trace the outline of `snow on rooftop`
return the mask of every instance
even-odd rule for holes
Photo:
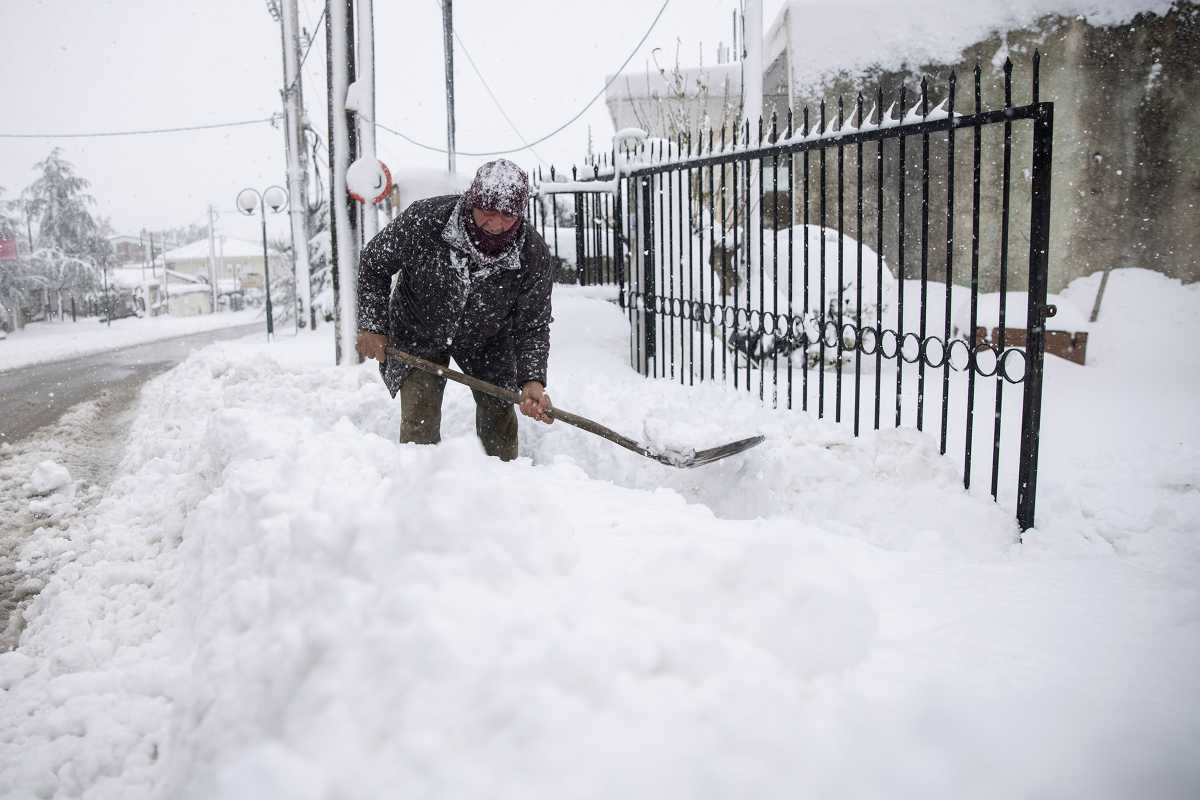
[[[223,245],[218,241],[214,248],[217,257],[232,258],[262,256],[262,243],[228,237],[224,237]],[[163,256],[169,261],[178,261],[198,259],[207,259],[209,255],[209,241],[206,237],[166,252]],[[271,255],[279,255],[277,251],[272,251]]]
[[[907,65],[948,64],[958,61],[964,49],[994,34],[1029,27],[1045,16],[1081,17],[1096,25],[1119,25],[1146,11],[1162,15],[1170,9],[1174,0],[995,0],[983,4],[958,0],[909,0],[900,4],[891,0],[845,0],[834,5],[821,0],[787,0],[770,27],[772,31],[786,13],[790,18],[792,69],[796,87],[817,86],[837,72],[857,73],[875,67],[895,70]]]

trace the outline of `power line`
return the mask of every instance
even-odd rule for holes
[[[529,149],[550,139],[575,122],[603,95],[645,43],[668,6],[670,0],[665,0],[647,30],[619,68],[605,84],[587,103],[578,113],[549,133],[520,147],[488,152],[471,152],[460,150],[455,151],[461,155],[479,157],[506,155]],[[389,127],[377,121],[368,119],[363,115],[364,119],[418,147],[438,153],[448,153],[446,149],[423,143],[398,130]]]
[[[317,35],[326,17],[327,9],[323,9],[316,25],[312,33],[309,38],[309,41],[301,60],[299,69],[303,68],[314,42],[316,41]]]
[[[538,161],[547,164],[541,156],[528,142],[515,123],[505,110],[470,53],[460,35],[457,27],[454,27],[453,32],[455,39],[470,65],[499,112],[512,129],[522,143],[528,147]],[[441,6],[442,0],[434,0],[435,5]]]
[[[206,130],[253,125],[267,123],[274,123],[278,115],[265,118],[232,122],[166,128],[82,133],[0,133],[0,138],[19,139],[73,138],[95,138],[169,133]]]
[[[316,40],[317,36],[322,24],[325,20],[327,8],[323,10],[313,31],[309,37],[308,43],[303,54],[296,72],[296,76],[286,89],[285,92],[290,93],[295,87],[299,80],[312,47]]]

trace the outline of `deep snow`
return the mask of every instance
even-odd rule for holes
[[[211,346],[147,387],[118,478],[87,520],[31,537],[24,563],[48,573],[17,650],[0,656],[0,793],[14,796],[323,798],[414,797],[1195,797],[1200,786],[1200,595],[1197,591],[1200,441],[1193,405],[1200,380],[1196,354],[1166,345],[1200,334],[1200,291],[1141,270],[1115,271],[1085,368],[1049,358],[1039,524],[1019,545],[1011,506],[962,490],[958,459],[938,457],[935,438],[902,428],[852,438],[846,426],[764,406],[742,392],[642,379],[626,366],[625,320],[600,290],[556,288],[550,390],[557,404],[658,442],[708,446],[754,431],[769,435],[762,447],[699,471],[672,471],[563,425],[521,424],[522,461],[506,465],[481,455],[469,393],[449,386],[440,447],[397,446],[399,413],[372,367],[333,369],[326,336]],[[1063,293],[1090,297],[1096,275]]]

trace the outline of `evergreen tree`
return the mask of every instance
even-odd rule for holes
[[[90,184],[86,179],[76,174],[74,166],[63,158],[61,148],[54,148],[46,158],[34,166],[40,175],[24,192],[25,203],[37,223],[36,247],[56,250],[69,256],[91,259],[98,264],[104,263],[109,253],[109,246],[90,210],[95,201],[86,191]]]

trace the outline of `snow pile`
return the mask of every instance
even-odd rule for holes
[[[31,492],[36,495],[47,495],[69,485],[71,481],[70,473],[67,468],[53,461],[47,460],[41,462],[36,466],[29,479],[29,487]]]
[[[32,472],[27,487],[32,497],[29,503],[29,512],[42,517],[48,517],[63,512],[69,512],[75,498],[76,488],[68,469],[53,461],[47,460],[39,463]]]
[[[834,7],[820,0],[787,0],[785,7],[790,16],[791,48],[794,86],[803,93],[806,87],[818,87],[840,73],[858,74],[873,68],[892,70],[923,65],[957,63],[966,48],[993,35],[1030,27],[1046,16],[1082,17],[1095,25],[1117,25],[1127,22],[1140,13],[1166,14],[1175,0],[1002,0],[986,3],[973,3],[956,0],[911,0],[901,3],[872,0],[845,0]],[[772,28],[783,20],[778,16]]]
[[[1120,498],[1121,474],[1087,473],[1112,499],[1078,506],[1072,483],[1096,435],[1069,401],[1104,388],[1121,391],[1120,374],[1060,363],[1047,367],[1048,431],[1044,523],[1019,547],[1010,509],[962,491],[957,460],[939,457],[933,437],[904,429],[863,436],[796,411],[769,411],[742,392],[641,379],[624,364],[627,341],[622,313],[596,293],[558,288],[550,380],[556,403],[638,435],[636,419],[659,441],[705,448],[755,431],[769,434],[761,447],[701,470],[673,471],[561,424],[521,426],[523,460],[507,465],[484,457],[474,435],[470,393],[448,386],[441,446],[397,446],[399,415],[371,364],[352,370],[327,367],[329,344],[322,336],[210,347],[152,384],[146,392],[121,473],[89,524],[31,539],[23,557],[51,553],[58,570],[31,607],[19,650],[0,656],[0,796],[351,798],[404,794],[416,797],[963,796],[988,796],[1189,797],[1200,785],[1200,715],[1185,700],[1200,693],[1200,599],[1193,582],[1200,555],[1182,541],[1199,517],[1197,487],[1144,480],[1143,491]],[[1163,442],[1196,423],[1164,408],[1153,420]],[[1197,453],[1195,437],[1180,442],[1173,470]],[[1196,334],[1200,307],[1190,295],[1190,328]],[[1139,445],[1114,439],[1128,457]]]

